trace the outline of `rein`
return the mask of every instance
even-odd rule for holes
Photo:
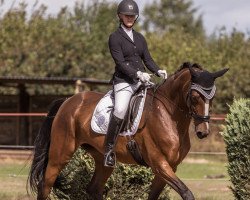
[[[155,85],[155,87],[153,87],[153,100],[154,98],[158,100],[163,104],[166,109],[167,109],[167,107],[163,101],[158,97],[155,95],[157,94],[165,99],[180,111],[180,112],[185,113],[185,110],[181,108],[175,103],[173,101],[163,94],[158,90],[160,86],[161,86],[165,83],[166,79],[164,80],[160,83]],[[185,116],[187,117],[191,117],[190,116],[186,114]]]

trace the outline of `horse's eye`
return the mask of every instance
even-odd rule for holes
[[[191,96],[192,103],[197,104],[199,99],[199,96]]]

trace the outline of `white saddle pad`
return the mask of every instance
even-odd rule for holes
[[[114,104],[114,100],[112,95],[111,95],[113,91],[111,89],[99,102],[96,107],[93,114],[91,121],[91,127],[94,132],[102,134],[106,134],[107,132],[108,126],[110,119],[110,115],[112,111]],[[141,118],[144,106],[145,101],[146,93],[147,90],[143,90],[145,91],[141,92],[142,98],[141,102],[139,106],[138,113],[130,129],[123,132],[119,134],[123,136],[129,135],[131,135],[135,134],[138,128]]]

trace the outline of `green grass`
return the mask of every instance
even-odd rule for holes
[[[14,162],[16,161],[11,162],[10,161],[6,162],[0,162],[0,199],[3,200],[30,200],[33,198],[29,198],[27,194],[26,189],[27,176],[29,169],[29,165],[26,164],[26,161],[22,161]]]
[[[225,156],[215,156],[193,155],[189,156],[184,161],[177,169],[177,175],[190,189],[194,194],[195,198],[198,200],[233,200],[233,196],[231,192],[228,187],[230,184],[226,169],[226,160]],[[12,163],[0,163],[0,200],[34,200],[34,198],[27,195],[26,188],[27,175],[29,170],[29,165],[26,164],[26,161],[16,163],[14,162]],[[171,190],[171,199],[176,200],[182,199],[176,194],[176,191]],[[205,178],[208,176],[215,177],[218,175],[222,175],[225,177],[218,179],[211,179]]]
[[[13,164],[8,163],[4,164],[0,164],[0,176],[3,175],[14,175],[12,176],[19,175],[27,175],[29,170],[29,165],[28,165],[24,163],[15,163]]]
[[[190,158],[189,158],[180,165],[179,166],[177,170],[177,175],[183,179],[202,179],[208,177],[208,176],[213,177],[222,176],[220,177],[225,179],[225,178],[229,179],[229,177],[227,174],[226,163],[222,161],[218,160],[216,161],[213,159],[205,158],[207,159],[197,157],[196,159]]]
[[[177,175],[183,179],[202,179],[207,177],[208,176],[213,176],[213,177],[218,175],[219,176],[226,176],[226,174],[224,168],[225,168],[223,164],[216,163],[200,164],[195,164],[185,163],[184,162],[177,172]]]

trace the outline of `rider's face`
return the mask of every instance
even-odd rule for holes
[[[133,28],[132,27],[134,24],[136,17],[136,15],[129,15],[119,14],[119,17],[122,21],[125,26],[129,28]]]

